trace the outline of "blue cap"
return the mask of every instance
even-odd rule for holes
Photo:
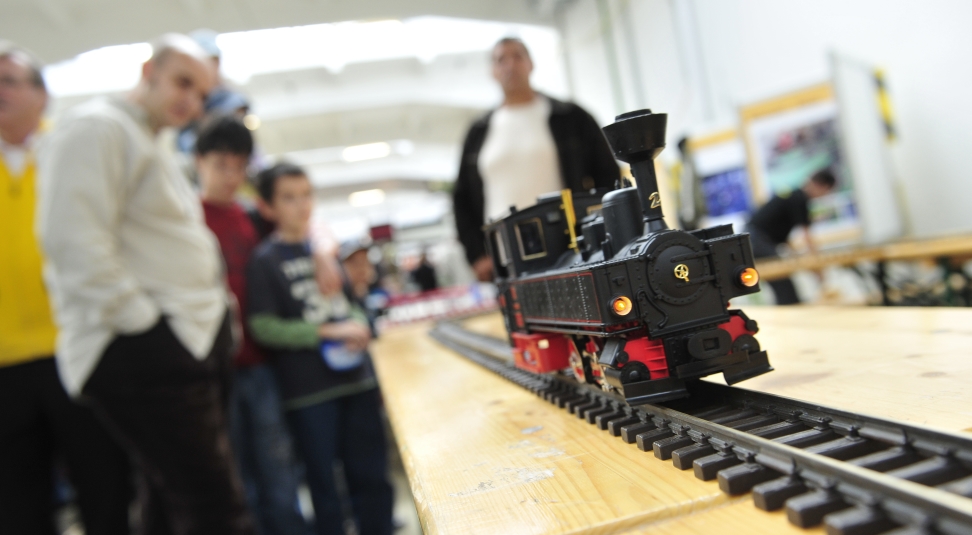
[[[214,112],[221,113],[233,113],[242,108],[249,108],[249,102],[246,96],[239,92],[221,86],[213,90],[208,96],[205,105],[205,109],[206,113]]]

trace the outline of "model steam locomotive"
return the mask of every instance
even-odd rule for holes
[[[728,310],[729,299],[760,291],[748,234],[734,234],[731,224],[687,232],[668,228],[663,219],[653,160],[663,150],[667,116],[642,110],[620,115],[604,131],[616,158],[629,163],[637,186],[573,194],[568,190],[539,197],[537,204],[485,225],[486,239],[497,277],[499,301],[510,336],[516,366],[535,373],[564,373],[622,395],[629,404],[653,403],[687,396],[686,381],[721,372],[728,383],[733,384],[773,370],[755,338],[758,326],[740,310]]]

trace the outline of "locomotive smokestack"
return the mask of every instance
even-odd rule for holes
[[[618,115],[615,122],[602,128],[616,158],[631,165],[631,172],[636,180],[645,223],[647,231],[654,231],[668,228],[664,221],[653,159],[664,149],[667,120],[667,114],[653,114],[649,108]]]

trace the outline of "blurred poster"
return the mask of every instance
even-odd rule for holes
[[[702,188],[708,215],[712,217],[719,217],[739,213],[750,213],[751,207],[748,172],[742,166],[702,178]]]
[[[757,205],[764,203],[773,195],[783,195],[802,186],[811,175],[823,169],[829,169],[837,179],[837,187],[831,195],[811,201],[810,211],[814,234],[824,241],[856,241],[860,235],[860,225],[853,185],[842,146],[837,102],[830,84],[813,87],[747,106],[741,109],[743,138],[749,157],[749,169]]]
[[[733,129],[695,137],[688,140],[694,172],[699,176],[699,185],[704,203],[705,214],[702,222],[704,226],[710,226],[731,223],[741,228],[748,219],[754,208],[750,177],[746,165],[746,155],[745,148],[737,130]]]

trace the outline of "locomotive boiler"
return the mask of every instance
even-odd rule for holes
[[[693,231],[670,230],[664,222],[653,160],[663,150],[667,117],[644,109],[617,116],[616,121],[603,129],[615,157],[630,164],[636,187],[578,193],[566,190],[541,196],[535,205],[486,224],[484,231],[496,274],[500,306],[507,325],[516,366],[535,373],[563,373],[621,395],[630,404],[653,403],[687,396],[686,381],[721,372],[729,385],[773,370],[755,337],[758,324],[739,310],[728,309],[730,299],[760,291],[748,234],[734,234],[731,224]]]

